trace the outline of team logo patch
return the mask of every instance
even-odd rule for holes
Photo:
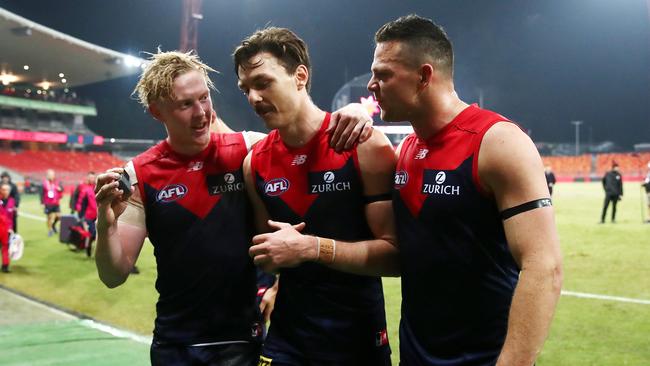
[[[265,183],[264,189],[264,193],[268,196],[279,196],[285,192],[289,189],[290,183],[286,178],[275,178]]]
[[[394,188],[396,189],[400,189],[404,187],[407,184],[408,180],[408,175],[406,171],[399,171],[395,173],[394,180]]]
[[[186,186],[182,184],[172,184],[166,186],[159,191],[156,197],[157,202],[167,203],[172,202],[181,198],[187,194],[188,190]]]
[[[262,356],[260,356],[259,363],[258,361],[258,366],[271,366],[272,362],[272,360],[273,359]]]

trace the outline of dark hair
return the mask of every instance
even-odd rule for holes
[[[306,87],[309,92],[311,84],[311,66],[307,46],[303,40],[290,30],[285,28],[272,27],[268,27],[257,31],[247,38],[243,40],[233,53],[234,66],[235,72],[238,76],[239,67],[245,69],[249,67],[255,68],[261,65],[257,64],[252,64],[249,62],[250,58],[261,52],[268,52],[277,58],[279,62],[286,70],[290,74],[294,74],[299,65],[303,65],[308,69],[309,75]]]
[[[436,63],[437,67],[449,76],[453,76],[453,50],[451,42],[442,27],[436,24],[431,20],[414,14],[410,14],[399,18],[383,25],[375,34],[375,43],[397,41],[407,45],[410,49],[407,54],[411,55],[412,63],[418,65],[427,59]]]
[[[6,177],[10,179],[11,178],[8,172],[7,171],[3,171],[0,175],[0,178],[2,178]]]

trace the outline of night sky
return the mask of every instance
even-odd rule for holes
[[[313,67],[312,98],[322,108],[329,110],[334,93],[347,81],[369,71],[374,48],[373,34],[381,25],[399,16],[414,13],[430,18],[444,27],[455,48],[455,84],[460,97],[467,102],[478,102],[478,90],[483,89],[485,106],[514,120],[530,132],[535,141],[573,142],[575,132],[570,120],[582,120],[582,142],[610,140],[628,149],[635,143],[650,141],[650,0],[482,0],[409,1],[369,0],[203,0],[203,19],[199,34],[199,53],[203,60],[222,72],[212,76],[220,92],[212,95],[218,114],[236,129],[265,130],[238,89],[230,55],[237,44],[256,29],[269,25],[291,28],[309,44]],[[179,44],[182,0],[0,0],[0,7],[46,26],[84,40],[125,53],[154,52],[159,45],[164,50],[176,49]],[[105,137],[160,138],[165,135],[162,126],[148,116],[129,95],[138,79],[134,76],[78,88],[78,93],[97,102],[99,116],[86,120],[90,128]]]

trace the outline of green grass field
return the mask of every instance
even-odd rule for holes
[[[650,225],[641,223],[640,191],[638,183],[625,184],[626,193],[619,205],[617,224],[598,225],[603,196],[599,183],[566,183],[557,185],[554,201],[564,260],[564,290],[578,292],[650,300]],[[19,221],[19,230],[27,242],[23,259],[12,264],[10,274],[0,274],[0,284],[62,307],[87,315],[102,322],[145,335],[151,335],[157,296],[154,289],[155,265],[151,245],[146,245],[137,264],[142,274],[130,277],[126,284],[117,289],[109,290],[102,285],[97,276],[94,261],[86,258],[85,254],[72,252],[54,238],[47,238],[44,222],[22,217]],[[536,365],[650,365],[650,305],[593,299],[562,296],[550,335]],[[384,279],[390,339],[392,344],[394,365],[398,365],[399,353],[397,330],[399,322],[400,294],[400,279]],[[41,216],[40,207],[34,197],[26,196],[20,209],[24,212]]]

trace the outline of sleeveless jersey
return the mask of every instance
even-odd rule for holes
[[[209,146],[199,154],[190,157],[182,156],[174,152],[165,140],[135,158],[133,162],[144,207],[149,238],[154,247],[158,273],[156,288],[159,294],[153,339],[160,343],[191,344],[238,341],[250,341],[259,335],[259,310],[255,307],[256,284],[255,268],[248,254],[252,231],[252,213],[244,190],[242,165],[247,149],[243,135],[238,134],[212,134]]]
[[[402,145],[395,176],[394,205],[402,263],[402,319],[400,325],[400,352],[403,365],[494,365],[505,339],[509,308],[518,277],[519,270],[508,248],[502,223],[494,200],[481,190],[477,170],[479,148],[484,134],[495,123],[508,120],[502,116],[473,105],[468,107],[438,133],[425,142],[414,135],[408,136]]]
[[[356,148],[339,154],[329,147],[328,136],[325,132],[330,118],[329,112],[316,135],[304,147],[292,148],[284,144],[277,130],[273,131],[253,148],[251,163],[252,174],[257,192],[266,207],[271,219],[294,224],[304,221],[306,226],[302,233],[353,242],[373,238],[365,217],[365,203]],[[384,302],[380,278],[343,273],[313,262],[307,262],[295,268],[282,269],[278,292],[265,347],[294,350],[308,359],[333,360],[344,359],[355,353],[373,352],[378,347],[386,347]]]

